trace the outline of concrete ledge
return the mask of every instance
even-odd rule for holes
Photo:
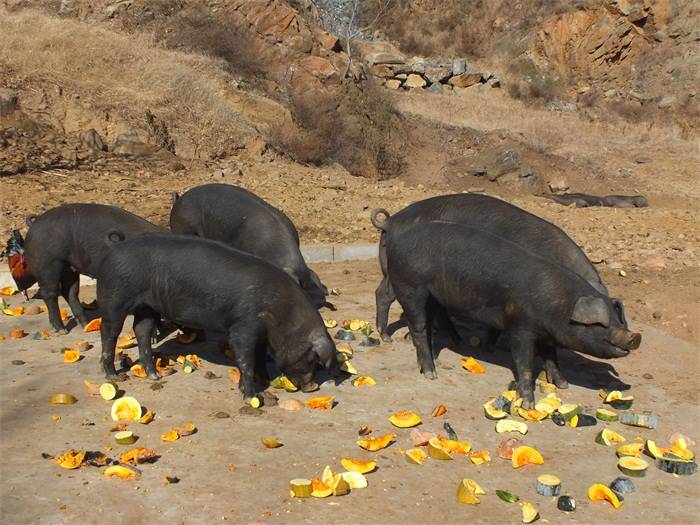
[[[378,244],[340,244],[336,245],[326,244],[320,244],[318,245],[302,245],[301,250],[302,254],[307,262],[312,263],[326,263],[373,259],[377,257],[378,253]],[[15,284],[8,269],[0,269],[0,288],[4,287],[15,286]],[[82,275],[80,282],[83,286],[95,284],[95,279]]]

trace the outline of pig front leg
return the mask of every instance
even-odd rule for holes
[[[249,403],[252,398],[256,396],[255,382],[256,358],[256,338],[250,335],[239,332],[234,333],[232,329],[228,338],[229,345],[235,354],[240,372],[239,388],[243,395],[245,403]]]
[[[376,304],[376,323],[377,329],[381,338],[384,342],[391,342],[391,337],[388,333],[388,319],[390,307],[395,298],[391,284],[386,276],[385,276],[380,283],[375,292]]]
[[[134,313],[134,318],[133,329],[137,340],[139,351],[139,359],[141,364],[145,369],[150,379],[155,380],[160,379],[160,375],[156,371],[152,355],[152,337],[160,319],[160,315],[149,307],[143,307],[137,309]]]
[[[526,409],[530,409],[534,407],[534,392],[533,369],[536,339],[535,335],[530,332],[524,331],[514,331],[509,334],[509,340],[512,354],[514,359],[517,376],[517,388],[518,396],[523,399],[522,407]]]
[[[58,334],[68,334],[67,330],[62,320],[58,303],[59,287],[60,287],[58,278],[54,281],[44,281],[39,283],[41,295],[47,308],[49,319],[51,325]]]
[[[559,367],[557,352],[557,348],[553,345],[547,345],[540,350],[540,354],[544,361],[545,370],[549,381],[555,384],[556,387],[560,389],[567,389],[570,385],[563,375]]]
[[[122,381],[126,379],[126,374],[118,374],[114,363],[116,344],[118,336],[122,328],[126,315],[120,314],[112,318],[103,315],[100,329],[102,350],[101,357],[101,368],[108,380],[117,381]]]
[[[79,283],[80,277],[79,273],[67,269],[62,275],[61,284],[61,294],[68,303],[73,314],[82,327],[88,323],[88,319],[82,306],[79,299]]]

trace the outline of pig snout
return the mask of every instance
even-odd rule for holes
[[[617,347],[627,350],[634,350],[640,347],[641,341],[641,334],[632,332],[624,329],[613,329],[611,332],[610,341]]]

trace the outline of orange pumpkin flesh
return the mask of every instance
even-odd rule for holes
[[[101,324],[101,318],[96,318],[89,322],[84,328],[84,332],[92,332],[100,330]]]
[[[80,358],[80,352],[76,350],[68,349],[66,350],[65,350],[63,355],[64,357],[64,362],[68,364],[74,363],[78,361]]]
[[[309,409],[320,410],[330,410],[333,406],[334,400],[334,396],[323,396],[319,397],[315,397],[307,400],[306,404]]]
[[[466,358],[461,358],[461,363],[462,367],[471,373],[476,374],[484,374],[486,371],[485,367],[474,358],[470,356]]]
[[[371,472],[376,469],[377,463],[374,461],[367,461],[356,459],[344,458],[340,460],[342,465],[347,471],[358,472],[364,474]]]
[[[395,434],[387,434],[387,435],[370,438],[362,438],[357,440],[358,445],[365,450],[374,451],[380,450],[387,447],[391,443],[395,440]]]
[[[389,421],[395,426],[399,428],[408,428],[416,426],[421,423],[421,419],[418,415],[413,412],[407,411],[401,411],[396,413],[389,417]]]
[[[512,464],[514,468],[519,468],[525,465],[532,464],[543,464],[544,460],[541,454],[536,449],[525,446],[521,446],[513,450],[512,459]]]
[[[9,336],[13,339],[20,339],[27,336],[28,334],[21,328],[17,327],[10,329]]]
[[[67,469],[75,469],[81,466],[84,460],[86,452],[84,451],[76,451],[72,449],[65,452],[56,458],[55,462],[60,466]]]
[[[616,509],[622,506],[622,503],[614,492],[606,486],[599,483],[594,483],[588,490],[588,496],[590,500],[595,501],[607,501],[611,503],[615,509]]]

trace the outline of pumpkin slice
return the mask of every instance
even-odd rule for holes
[[[19,292],[16,288],[9,286],[11,287],[6,287],[0,288],[0,296],[10,296],[15,294]]]
[[[674,458],[663,457],[655,460],[656,467],[665,472],[678,475],[693,475],[697,470],[697,463],[693,460],[685,460]]]
[[[580,405],[576,404],[562,404],[557,410],[558,414],[562,417],[564,421],[568,421],[575,416],[581,413],[582,409]]]
[[[23,330],[24,329],[17,327],[13,327],[9,332],[9,334],[10,338],[15,339],[20,339],[25,337],[29,334]]]
[[[465,455],[469,453],[471,449],[471,444],[467,442],[454,439],[447,439],[442,437],[438,437],[437,439],[443,448],[447,450],[451,453],[455,453]]]
[[[495,428],[497,433],[518,432],[524,435],[528,432],[528,428],[526,423],[510,419],[505,419],[497,422]]]
[[[695,458],[694,454],[688,447],[687,443],[685,439],[681,438],[674,441],[671,447],[667,451],[666,455],[670,454],[681,459],[686,460],[691,460]]]
[[[90,321],[83,329],[85,333],[90,332],[99,331],[101,326],[101,318],[97,318]]]
[[[261,441],[264,446],[268,448],[278,448],[283,446],[283,443],[276,439],[272,438],[261,438]]]
[[[366,477],[361,473],[354,471],[349,471],[341,473],[342,478],[347,484],[351,490],[366,488],[368,484]]]
[[[670,449],[658,447],[653,440],[647,440],[645,443],[645,447],[644,451],[651,457],[655,459],[663,457],[664,453],[668,452]]]
[[[649,412],[643,413],[625,413],[620,415],[619,420],[622,424],[633,426],[655,429],[657,425],[657,417],[653,414]]]
[[[630,444],[625,444],[621,445],[616,448],[616,455],[619,457],[641,457],[644,449],[644,443],[632,443]]]
[[[298,478],[290,481],[290,496],[298,498],[307,498],[312,496],[313,488],[312,481],[308,479]]]
[[[24,313],[26,315],[37,315],[42,312],[41,311],[41,310],[38,306],[34,305],[30,305],[25,308]]]
[[[530,464],[543,464],[544,460],[541,454],[534,448],[526,446],[520,446],[514,450],[511,460],[513,468],[520,468],[523,466]]]
[[[177,440],[181,437],[180,436],[177,430],[174,429],[161,435],[160,438],[163,441],[168,442],[172,442]]]
[[[395,434],[387,434],[385,435],[376,437],[368,438],[361,438],[357,440],[358,445],[362,448],[369,451],[375,451],[380,450],[385,448],[395,440]]]
[[[377,465],[377,461],[367,461],[356,459],[346,458],[341,459],[341,464],[347,471],[356,472],[363,474],[371,472],[376,469]]]
[[[331,410],[333,406],[334,402],[334,396],[321,396],[308,399],[306,403],[307,408],[314,410]]]
[[[485,462],[490,462],[491,458],[489,452],[485,450],[481,450],[477,451],[470,451],[467,455],[473,464],[479,465]]]
[[[70,349],[66,349],[63,353],[64,361],[64,363],[71,364],[77,362],[80,358],[81,356],[79,351]]]
[[[420,417],[413,412],[407,411],[401,411],[397,412],[388,418],[391,423],[395,426],[399,428],[408,428],[413,427],[418,425],[422,422]]]
[[[187,423],[177,427],[175,429],[181,437],[189,436],[197,432],[196,426],[192,423]]]
[[[3,311],[4,314],[10,316],[21,316],[24,312],[24,307],[22,306],[17,306],[19,307],[9,308],[4,308]]]
[[[439,437],[431,437],[428,443],[428,452],[430,456],[435,459],[444,460],[452,460],[449,450],[442,442]]]
[[[116,442],[121,445],[125,445],[132,444],[136,441],[136,437],[134,436],[133,432],[129,431],[119,431],[114,436]]]
[[[327,328],[335,328],[337,325],[338,324],[336,320],[332,319],[323,319],[324,325]]]
[[[438,417],[445,414],[447,410],[445,406],[446,405],[440,404],[432,411],[431,416],[434,417]]]
[[[128,463],[135,464],[146,463],[154,461],[158,456],[154,450],[140,447],[136,447],[120,455],[120,463]]]
[[[107,400],[113,400],[116,396],[117,392],[117,388],[114,384],[110,383],[104,383],[99,386],[99,394],[102,399]]]
[[[111,416],[114,421],[125,420],[130,420],[137,421],[141,418],[142,412],[142,407],[136,399],[130,396],[125,396],[114,401],[111,410]]]
[[[646,476],[648,465],[646,461],[638,457],[628,456],[620,458],[617,465],[619,470],[630,477],[642,477]]]
[[[65,404],[72,405],[78,401],[76,397],[71,394],[60,393],[52,395],[49,401],[52,404]]]
[[[240,370],[236,367],[231,367],[233,368],[229,369],[229,374],[230,378],[234,384],[239,384],[241,375]]]
[[[548,474],[544,474],[537,477],[536,492],[541,495],[549,497],[558,496],[561,490],[561,480],[556,476]]]
[[[559,400],[551,398],[552,399],[544,399],[539,401],[535,406],[535,411],[539,412],[543,412],[549,416],[550,415],[561,406],[561,402]]]
[[[605,397],[605,403],[610,404],[614,408],[621,410],[625,410],[631,408],[633,404],[634,398],[633,396],[623,396],[620,391],[612,391],[607,393]]]
[[[84,380],[85,390],[87,394],[94,396],[100,395],[100,384],[96,383],[94,383],[88,380]]]
[[[568,423],[570,426],[576,428],[589,426],[593,426],[597,425],[597,419],[591,415],[583,414],[579,414],[569,419]]]
[[[342,496],[348,494],[350,491],[350,487],[344,477],[340,474],[335,474],[332,482],[330,486],[333,488],[333,496]]]
[[[616,446],[626,442],[625,438],[611,429],[606,428],[600,431],[596,437],[594,442],[607,446]]]
[[[358,374],[357,370],[352,363],[349,360],[343,361],[340,366],[340,370],[352,375],[356,375]]]
[[[473,505],[480,503],[480,500],[476,494],[485,494],[485,492],[475,481],[468,479],[463,479],[458,486],[457,493],[457,499],[460,503]],[[477,488],[480,492],[476,493]]]
[[[284,375],[280,375],[272,380],[269,385],[277,389],[283,389],[288,392],[295,392],[299,389]]]
[[[595,483],[588,488],[588,498],[593,501],[607,501],[612,504],[615,509],[621,508],[622,503],[616,494],[610,489],[604,485],[599,483]]]
[[[375,381],[372,377],[368,376],[359,376],[353,380],[352,383],[354,387],[367,386],[376,385]]]
[[[505,418],[509,415],[507,412],[501,409],[495,407],[493,403],[495,399],[488,402],[483,405],[485,417],[491,420],[500,420]]]
[[[527,410],[522,408],[518,408],[518,413],[523,419],[531,421],[540,421],[548,417],[549,413],[542,411],[542,412],[535,409]]]
[[[139,420],[140,425],[141,424],[147,424],[154,420],[155,413],[150,410],[149,410],[144,414],[143,414]]]
[[[556,385],[552,383],[546,382],[539,382],[538,384],[538,388],[541,393],[549,394],[551,393],[555,393],[557,389]]]
[[[405,451],[405,457],[407,462],[420,465],[429,457],[422,449],[417,448],[413,448]]]
[[[114,477],[120,479],[128,479],[137,478],[141,476],[141,471],[135,467],[128,465],[113,465],[106,468],[103,474],[108,477]]]
[[[137,344],[134,334],[125,334],[119,336],[116,344],[116,348],[121,349],[127,349],[135,347]]]
[[[71,449],[56,457],[55,462],[63,468],[68,469],[74,469],[78,468],[82,465],[85,458],[86,452],[84,451],[78,451]]]
[[[599,420],[607,422],[613,422],[618,421],[618,416],[615,412],[605,409],[601,408],[596,410],[596,416]]]
[[[522,514],[522,522],[526,524],[532,523],[538,519],[539,519],[539,512],[536,506],[530,503],[526,502],[523,503],[521,508]]]
[[[333,493],[333,489],[320,480],[316,478],[311,480],[312,487],[311,494],[312,497],[321,498],[330,497]]]
[[[619,495],[624,494],[628,494],[636,492],[636,487],[633,482],[627,477],[621,476],[612,481],[609,487],[614,493]]]
[[[474,358],[470,356],[465,358],[461,358],[461,364],[464,369],[473,374],[484,374],[486,371],[485,367]]]

